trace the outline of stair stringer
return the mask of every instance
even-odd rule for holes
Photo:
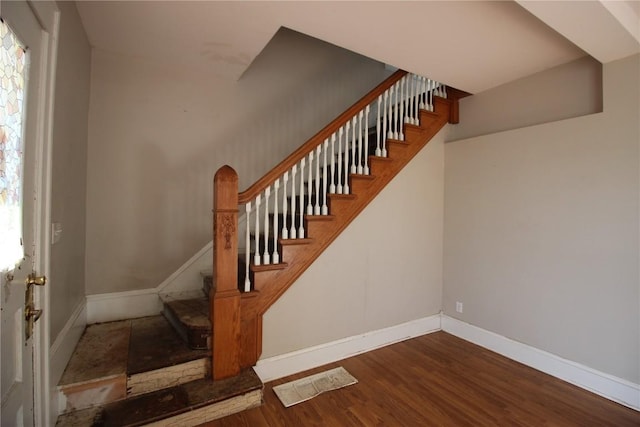
[[[405,141],[387,140],[388,157],[384,158],[369,155],[370,176],[350,174],[351,195],[330,194],[328,198],[329,204],[329,216],[305,215],[308,239],[280,239],[282,260],[288,264],[285,268],[268,270],[254,269],[254,291],[242,294],[241,302],[241,355],[240,366],[245,368],[254,366],[262,353],[262,318],[265,313],[376,196],[450,120],[452,100],[434,97],[434,112],[420,111],[420,126],[404,124]]]

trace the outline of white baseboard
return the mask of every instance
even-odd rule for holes
[[[440,330],[440,315],[437,314],[398,325],[350,337],[289,353],[260,360],[254,369],[263,382],[267,382],[353,356],[395,343]]]
[[[141,290],[91,295],[87,296],[87,323],[89,324],[156,315],[160,313],[162,309],[162,305],[159,297],[157,288]]]
[[[458,337],[486,348],[521,363],[609,399],[630,407],[636,410],[640,410],[640,385],[596,370],[536,348],[510,339],[445,315],[442,315],[442,330]]]
[[[87,321],[86,303],[84,297],[77,305],[63,328],[55,339],[50,348],[49,376],[50,392],[49,390],[51,412],[50,418],[54,424],[59,413],[58,411],[59,403],[58,404],[59,395],[57,389],[57,385],[74,351],[76,346],[84,331]]]

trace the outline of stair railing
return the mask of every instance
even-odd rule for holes
[[[402,71],[397,71],[363,98],[342,114],[248,189],[238,195],[238,202],[246,216],[245,235],[240,237],[240,247],[243,251],[244,271],[238,272],[245,277],[240,291],[249,292],[254,288],[251,279],[251,266],[261,266],[276,265],[287,261],[280,258],[278,239],[303,239],[307,238],[304,215],[329,215],[328,194],[350,194],[349,174],[369,175],[369,155],[387,157],[386,139],[404,140],[402,123],[419,124],[419,109],[433,111],[433,96],[446,97],[446,86],[429,79]],[[375,142],[375,149],[369,153],[370,142]],[[375,125],[375,133],[369,133],[370,126]]]
[[[279,252],[279,239],[306,239],[305,215],[329,215],[328,194],[350,194],[350,174],[369,175],[369,156],[387,157],[387,140],[404,140],[403,123],[419,125],[420,110],[433,111],[433,96],[447,98],[447,88],[442,84],[424,77],[398,70],[334,120],[246,190],[238,194],[238,176],[232,168],[225,166],[217,171],[214,183],[214,281],[216,288],[212,301],[214,379],[225,378],[239,373],[240,331],[239,323],[240,291],[247,294],[256,289],[251,279],[252,271],[258,269],[277,269],[286,265]],[[239,205],[246,223],[240,228],[238,222]],[[246,229],[243,237],[238,235],[238,228]],[[237,348],[229,348],[229,342],[234,342]],[[238,274],[242,283],[238,286]]]

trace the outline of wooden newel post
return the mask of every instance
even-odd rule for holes
[[[214,220],[213,228],[214,256],[214,292],[210,300],[211,308],[210,313],[212,325],[212,374],[214,380],[236,376],[240,371],[240,353],[241,347],[240,320],[240,306],[241,296],[238,289],[237,278],[238,252],[237,248],[238,208],[238,176],[234,169],[225,165],[216,172],[214,180],[213,208]]]

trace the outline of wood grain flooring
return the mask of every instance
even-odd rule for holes
[[[207,423],[200,427],[257,426],[537,426],[640,426],[640,413],[508,359],[490,351],[443,332],[436,332],[266,384],[263,406]],[[284,408],[272,390],[273,386],[341,365],[359,380],[358,384],[324,394],[290,408]]]

